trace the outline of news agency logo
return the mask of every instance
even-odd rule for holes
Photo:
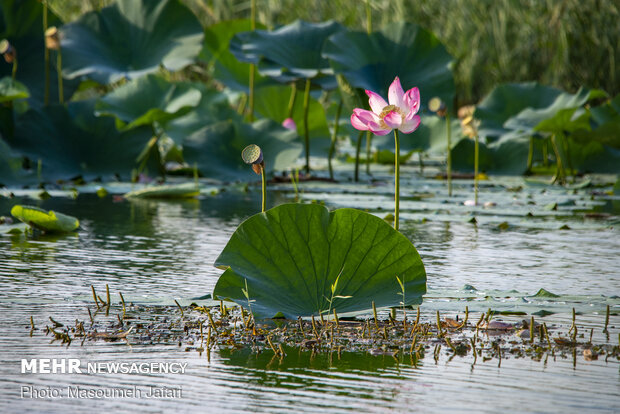
[[[85,372],[90,374],[107,373],[134,374],[148,374],[152,373],[173,374],[184,374],[188,363],[168,362],[90,362],[83,364],[80,359],[72,358],[35,358],[33,359],[21,359],[21,373],[46,374],[81,374]]]

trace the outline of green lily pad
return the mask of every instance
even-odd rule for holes
[[[160,65],[171,71],[179,70],[194,61],[201,49],[203,38],[203,28],[192,12],[177,0],[119,0],[113,4],[98,11],[86,13],[76,21],[63,26],[61,30],[63,61],[63,73],[67,78],[87,77],[103,84],[113,82],[124,77],[131,79],[157,71]]]
[[[11,210],[11,214],[16,218],[23,222],[28,224],[33,227],[46,232],[71,232],[75,230],[79,227],[79,222],[77,218],[53,211],[46,211],[38,207],[30,206],[14,205]]]
[[[155,122],[164,122],[186,114],[201,101],[201,92],[189,82],[170,82],[159,76],[151,74],[134,80],[116,89],[102,98],[96,105],[96,115],[111,115],[116,117],[121,121],[128,124],[122,128],[126,130],[143,125],[151,125]]]
[[[18,99],[24,99],[30,96],[29,92],[26,86],[17,80],[13,80],[11,77],[7,76],[0,80],[0,103],[12,101]]]
[[[30,94],[29,102],[30,106],[42,107],[44,100],[45,83],[44,68],[44,37],[42,19],[43,14],[41,2],[37,0],[0,0],[0,39],[8,39],[17,51],[18,59],[18,65],[16,80],[22,83],[28,90]],[[52,53],[50,59],[50,102],[58,102],[58,89],[55,53]],[[79,82],[66,80],[63,85],[65,99],[69,99]],[[4,59],[0,59],[0,77],[11,76],[12,64],[5,63]],[[55,26],[60,26],[64,23],[50,10],[48,10],[48,27]]]
[[[200,188],[194,183],[183,183],[185,184],[171,185],[151,186],[146,188],[130,192],[124,195],[127,198],[164,198],[168,199],[191,198],[198,196],[200,193]]]
[[[302,144],[298,142],[296,133],[286,129],[273,121],[264,119],[251,124],[228,120],[206,126],[186,138],[183,142],[183,155],[186,162],[190,165],[197,164],[198,168],[203,176],[226,180],[234,180],[238,179],[251,180],[257,177],[249,166],[243,162],[240,155],[244,148],[251,144],[257,144],[263,151],[266,172],[281,171],[290,168],[300,155],[302,150]]]
[[[40,159],[42,164],[41,179],[50,181],[67,180],[80,176],[84,179],[130,177],[132,169],[137,167],[136,160],[153,134],[149,127],[141,127],[125,132],[119,132],[116,128],[114,119],[94,116],[94,100],[72,102],[66,105],[53,105],[40,109],[32,109],[17,119],[14,139],[6,141],[9,146],[31,160],[35,170]]]
[[[205,31],[204,46],[199,55],[199,59],[207,63],[214,78],[229,88],[236,91],[249,92],[249,80],[250,64],[239,61],[229,50],[229,45],[232,38],[238,33],[245,32],[251,30],[251,22],[248,18],[243,20],[232,20],[220,22],[210,26]],[[270,84],[274,82],[268,78],[256,73],[254,81],[255,88]],[[257,24],[257,29],[265,29],[263,25]]]
[[[403,299],[399,294],[401,290],[396,276],[404,283],[406,305],[419,304],[426,289],[426,273],[418,252],[409,240],[378,217],[355,209],[340,209],[330,212],[324,206],[308,204],[284,204],[251,217],[239,226],[216,261],[215,266],[227,269],[217,282],[213,294],[217,297],[230,299],[243,306],[247,306],[248,300],[242,291],[246,285],[253,312],[259,316],[272,317],[280,312],[288,318],[316,315],[328,310],[334,283],[332,308],[341,313],[370,309],[373,300],[378,307],[399,305]]]
[[[397,75],[400,79],[403,87],[410,88],[415,86],[419,87],[422,104],[426,106],[429,100],[436,96],[447,102],[452,102],[455,94],[454,82],[451,70],[452,58],[435,35],[415,24],[402,22],[391,24],[378,32],[371,33],[351,31],[342,31],[331,36],[325,43],[322,55],[329,59],[331,65],[336,73],[342,73],[353,87],[372,90],[387,99],[389,86]]]
[[[333,75],[327,60],[320,55],[325,41],[329,36],[343,30],[343,26],[338,23],[331,21],[316,23],[310,23],[298,20],[292,23],[272,31],[258,30],[238,33],[230,40],[230,51],[240,62],[256,63],[260,73],[282,82],[288,82],[300,79],[307,79]]]

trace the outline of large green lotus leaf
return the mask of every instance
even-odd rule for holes
[[[620,117],[606,122],[599,126],[593,130],[581,129],[576,131],[570,135],[571,139],[582,145],[586,144],[590,141],[595,141],[605,146],[617,149],[620,149]]]
[[[199,55],[199,59],[207,63],[212,70],[212,74],[214,78],[232,90],[249,93],[249,82],[250,64],[241,62],[230,52],[229,47],[230,42],[235,34],[251,30],[251,23],[249,19],[240,20],[224,21],[208,27],[205,31],[204,45]],[[256,72],[254,82],[255,88],[265,85],[273,83],[269,78],[262,76]],[[257,24],[257,29],[263,29],[265,26]]]
[[[46,211],[40,208],[33,206],[14,205],[11,210],[11,215],[23,222],[28,224],[33,227],[46,232],[71,232],[75,230],[79,227],[79,222],[77,218],[53,211]]]
[[[323,56],[328,58],[335,72],[342,73],[353,87],[372,90],[387,99],[389,86],[398,75],[405,90],[415,87],[419,87],[422,103],[425,107],[431,98],[437,96],[446,102],[452,102],[455,94],[454,82],[451,70],[452,58],[435,35],[415,24],[402,22],[392,24],[381,31],[369,34],[365,32],[343,31],[333,35],[324,43]]]
[[[114,118],[94,116],[94,100],[72,102],[65,106],[53,105],[40,109],[31,109],[17,119],[14,139],[8,141],[9,145],[31,159],[36,167],[37,161],[42,160],[42,178],[49,180],[67,180],[77,176],[89,179],[100,177],[111,178],[118,176],[126,178],[130,177],[131,170],[137,166],[136,159],[152,136],[150,128],[144,127],[121,133],[116,128]]]
[[[255,110],[262,115],[281,124],[287,116],[288,108],[292,88],[279,85],[274,86],[268,86],[260,88],[255,91]],[[311,153],[319,155],[325,155],[330,145],[330,132],[327,123],[324,107],[315,99],[310,96],[308,118],[309,134],[311,141]],[[300,137],[304,136],[303,109],[303,97],[298,94],[294,104],[292,117],[296,123],[297,131]]]
[[[142,198],[165,199],[181,199],[194,198],[200,194],[200,188],[194,183],[182,183],[184,184],[170,185],[152,186],[130,192],[123,195],[127,198]]]
[[[592,95],[591,92],[582,88],[575,94],[562,93],[558,95],[550,105],[542,107],[527,107],[505,121],[503,128],[528,135],[538,131],[549,132],[568,131],[577,129],[581,127],[588,127],[587,119],[585,122],[575,122],[575,120],[581,113],[574,117],[576,110],[588,101]],[[531,105],[538,105],[538,103],[532,101]],[[583,121],[582,117],[579,121]]]
[[[272,31],[260,30],[237,33],[230,41],[230,51],[239,61],[257,64],[260,73],[282,82],[287,82],[299,79],[306,79],[324,76],[330,76],[332,72],[328,61],[320,55],[325,41],[331,35],[345,29],[338,23],[331,21],[316,23],[309,23],[298,19],[292,23]]]
[[[151,74],[134,80],[116,89],[100,99],[96,106],[96,115],[113,115],[126,124],[122,129],[129,129],[144,125],[151,125],[155,122],[161,123],[186,114],[194,107],[200,103],[202,95],[199,89],[189,82],[170,82],[159,76]]]
[[[251,180],[257,177],[249,166],[242,161],[241,154],[243,149],[250,144],[256,144],[263,150],[266,172],[279,171],[289,169],[301,154],[302,146],[298,141],[296,133],[285,128],[271,120],[263,119],[250,124],[229,120],[206,126],[186,138],[183,143],[183,157],[190,166],[196,164],[203,176],[225,180]]]
[[[43,14],[41,2],[37,0],[0,0],[0,40],[7,38],[17,51],[18,59],[18,66],[16,79],[25,85],[30,92],[29,102],[31,106],[42,106],[44,99],[45,82],[44,67],[44,39],[42,18]],[[58,102],[58,89],[55,53],[52,53],[50,59],[50,102]],[[64,81],[63,86],[65,99],[69,98],[79,83],[75,81]],[[12,65],[0,58],[0,77],[11,75]],[[62,26],[62,21],[50,11],[48,11],[48,26]]]
[[[199,104],[186,114],[168,121],[162,125],[164,130],[168,136],[174,140],[177,144],[181,145],[184,139],[188,136],[207,125],[221,121],[231,119],[240,120],[240,117],[236,111],[232,109],[226,95],[218,91],[211,89],[207,89],[204,85],[198,84],[193,85],[200,91],[202,95]]]
[[[600,91],[589,91],[581,88],[576,94],[569,94],[555,88],[544,86],[534,82],[498,85],[476,108],[474,117],[481,122],[479,129],[480,136],[489,140],[497,139],[503,135],[509,133],[513,136],[528,136],[534,134],[534,128],[542,121],[553,117],[560,110],[579,107],[592,98],[600,95]]]
[[[249,218],[239,226],[215,262],[215,266],[227,269],[217,282],[213,294],[220,298],[227,298],[247,307],[247,300],[242,291],[247,283],[252,309],[259,316],[272,317],[279,313],[289,318],[316,315],[329,309],[328,300],[332,297],[331,286],[338,280],[334,296],[351,296],[351,298],[334,298],[332,308],[341,313],[370,309],[374,300],[376,306],[398,306],[403,298],[399,295],[400,289],[396,276],[405,283],[405,304],[421,303],[422,295],[426,293],[426,273],[418,252],[409,240],[380,218],[356,209],[340,209],[330,212],[323,206],[311,204],[284,204]]]
[[[11,101],[18,99],[24,99],[30,96],[29,92],[26,86],[17,80],[14,80],[9,76],[0,79],[0,103]]]
[[[74,22],[61,27],[63,62],[63,72],[66,77],[73,78],[84,76],[104,84],[115,81],[123,77],[134,78],[157,71],[160,65],[172,71],[180,69],[194,61],[201,49],[203,38],[203,30],[199,22],[189,9],[177,0],[118,0],[114,4],[99,11],[87,13]]]

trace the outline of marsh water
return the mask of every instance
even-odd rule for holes
[[[559,355],[547,360],[507,357],[498,368],[497,360],[473,362],[471,357],[425,357],[413,365],[408,358],[345,352],[339,357],[291,349],[281,361],[267,352],[257,354],[248,349],[219,349],[207,356],[176,343],[137,344],[97,341],[61,346],[39,331],[51,317],[65,323],[88,319],[87,306],[92,306],[91,284],[104,293],[106,283],[113,295],[122,292],[127,302],[174,305],[174,298],[184,306],[211,292],[221,271],[211,265],[236,227],[260,206],[260,193],[253,188],[248,192],[234,189],[185,201],[126,200],[109,195],[102,199],[88,190],[73,198],[62,194],[43,201],[29,199],[27,192],[15,191],[15,198],[0,198],[0,215],[8,215],[12,204],[33,204],[79,217],[82,228],[72,236],[27,238],[22,235],[0,235],[0,351],[0,412],[140,411],[269,412],[418,412],[618,412],[620,408],[620,365],[615,358],[588,361],[581,356]],[[561,327],[570,324],[572,308],[576,308],[581,333],[594,329],[594,342],[616,344],[620,327],[620,232],[612,199],[592,195],[593,189],[560,190],[549,187],[529,187],[519,179],[484,184],[480,200],[494,202],[494,207],[465,209],[461,201],[472,197],[470,183],[456,183],[454,198],[441,197],[443,182],[430,179],[404,183],[401,230],[412,240],[426,265],[429,291],[421,308],[423,318],[433,318],[437,309],[447,316],[462,313],[466,305],[474,313],[488,310],[525,312],[527,316],[503,315],[498,318],[515,322],[543,309],[553,313],[543,318],[549,326]],[[353,206],[384,216],[391,208],[391,184],[387,179],[359,184],[301,184],[300,199],[322,201],[331,207]],[[77,358],[85,362],[187,362],[184,374],[130,373],[37,374],[20,372],[22,358]],[[66,398],[66,387],[92,388],[140,388],[145,394],[151,386],[182,390],[180,395],[168,398]],[[22,394],[23,386],[38,389],[62,389],[60,398],[31,398]],[[282,185],[270,194],[270,206],[293,200],[291,186]],[[613,309],[608,337],[601,333],[607,304]],[[561,296],[552,300],[533,296],[542,288]],[[30,316],[38,329],[30,337]],[[604,212],[587,218],[584,212]]]

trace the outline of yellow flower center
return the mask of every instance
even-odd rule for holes
[[[394,111],[398,113],[404,121],[406,114],[404,114],[401,108],[395,105],[388,105],[384,107],[379,115],[380,119],[381,119],[380,123],[381,127],[385,129],[390,128],[384,121],[384,119],[390,112]]]

